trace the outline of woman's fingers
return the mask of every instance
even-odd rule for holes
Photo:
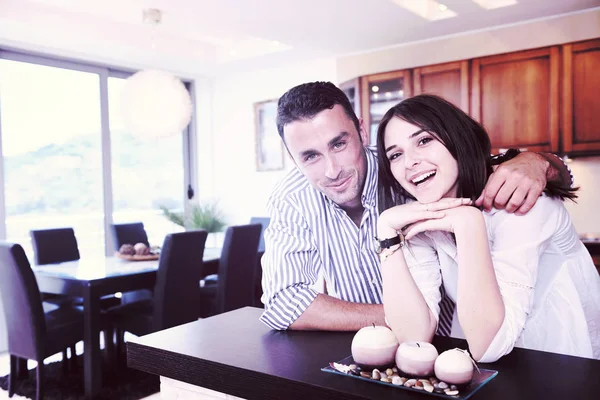
[[[436,202],[424,204],[417,203],[416,206],[421,209],[425,209],[427,211],[438,211],[472,204],[472,200],[467,198],[445,198]]]

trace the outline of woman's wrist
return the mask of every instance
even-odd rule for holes
[[[485,227],[485,221],[483,217],[483,213],[478,209],[474,207],[465,207],[465,211],[456,221],[453,225],[453,232],[455,236],[464,235],[471,235],[474,229],[481,226]]]

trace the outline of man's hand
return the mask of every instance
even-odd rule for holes
[[[547,172],[550,164],[542,155],[532,152],[524,152],[514,158],[499,165],[489,179],[482,193],[475,204],[479,206],[483,205],[484,210],[489,211],[494,207],[500,209],[504,208],[509,213],[515,212],[518,216],[528,212],[535,204],[545,187],[547,180]]]

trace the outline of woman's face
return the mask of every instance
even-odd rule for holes
[[[385,156],[389,162],[393,176],[404,189],[421,203],[431,203],[447,197],[457,197],[458,166],[456,161],[441,141],[434,135],[395,116],[390,120],[385,129],[384,140]]]

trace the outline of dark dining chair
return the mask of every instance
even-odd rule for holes
[[[129,244],[134,245],[138,243],[143,243],[149,247],[149,243],[146,231],[142,222],[114,224],[112,226],[113,239],[116,251],[124,244]]]
[[[77,240],[73,228],[57,228],[55,229],[33,230],[30,231],[35,260],[35,264],[40,265],[44,265],[79,260],[80,256]]]
[[[135,222],[133,223],[111,224],[114,247],[117,252],[123,244],[128,244],[134,245],[138,243],[143,243],[149,247],[149,241],[143,222]],[[123,293],[121,298],[123,303],[129,303],[148,300],[152,298],[152,293],[150,290],[143,289],[139,290],[133,291]]]
[[[248,224],[228,227],[225,233],[225,237],[219,264],[218,276],[203,280],[200,285],[201,305],[202,317],[207,317],[254,304],[255,292],[255,281],[258,247],[262,228],[261,224]]]
[[[61,351],[63,355],[63,367],[67,369],[67,358],[66,349],[83,339],[84,331],[83,311],[79,308],[70,306],[56,307],[45,313],[36,279],[33,271],[22,247],[18,244],[0,242],[0,294],[2,298],[8,334],[8,350],[10,357],[9,398],[15,393],[17,366],[24,372],[27,360],[35,360],[38,364],[36,374],[36,399],[41,400],[43,396],[44,368],[44,359]]]
[[[129,332],[139,336],[190,322],[198,319],[200,314],[199,307],[199,290],[198,283],[202,270],[202,263],[206,240],[208,233],[204,230],[197,230],[170,234],[165,237],[161,251],[153,299],[126,304],[108,310],[107,314],[117,332],[117,354],[121,354],[124,332]]]
[[[270,217],[252,217],[250,221],[251,225],[252,224],[258,223],[262,225],[262,229],[259,243],[257,261],[257,266],[254,280],[255,284],[255,290],[254,301],[253,305],[256,307],[264,307],[261,300],[262,294],[262,268],[261,259],[264,254],[265,250],[265,246],[264,235],[265,231],[269,225],[270,221]]]

